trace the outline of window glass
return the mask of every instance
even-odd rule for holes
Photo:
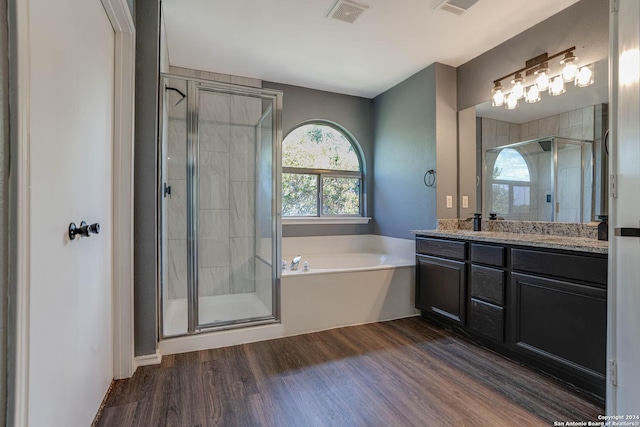
[[[360,211],[359,194],[360,179],[356,178],[340,178],[326,177],[323,181],[323,214],[328,215],[358,215]]]
[[[317,208],[318,180],[316,175],[308,174],[299,174],[283,173],[282,179],[283,185],[282,202],[283,200],[283,216],[318,216]]]
[[[359,160],[352,144],[341,132],[329,126],[320,124],[310,124],[301,126],[292,131],[283,141],[283,156],[282,163],[283,167],[309,168],[335,170],[356,171],[360,170]]]
[[[517,150],[510,148],[501,151],[496,160],[494,165],[493,176],[494,180],[519,181],[530,182],[530,175],[529,168],[524,158]]]
[[[314,123],[301,126],[295,129],[282,141],[282,191],[283,217],[331,216],[362,216],[362,169],[356,147],[346,134],[327,124]]]

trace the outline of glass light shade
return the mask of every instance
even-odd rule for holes
[[[505,95],[502,90],[503,88],[501,84],[497,83],[492,90],[492,106],[499,107],[503,105],[505,101]]]
[[[536,76],[536,83],[537,87],[540,92],[547,90],[549,86],[550,81],[549,76],[549,69],[547,68],[543,68],[535,72]]]
[[[589,66],[584,66],[578,69],[574,82],[576,87],[585,87],[590,85],[594,83],[593,69],[592,65],[587,65]]]
[[[521,75],[522,74],[516,74],[514,79],[512,82],[513,86],[514,85],[512,89],[511,94],[515,94],[518,100],[524,97],[524,80]]]
[[[540,92],[536,83],[527,89],[525,97],[525,101],[528,103],[534,103],[540,101]]]
[[[577,62],[578,58],[573,56],[570,52],[559,64],[563,65],[562,72],[562,76],[565,82],[570,82],[575,79],[578,67],[577,66]]]
[[[507,95],[506,99],[505,108],[509,110],[513,110],[513,109],[517,108],[518,104],[519,97],[513,92],[512,92]]]
[[[559,95],[565,92],[565,86],[564,82],[563,77],[562,75],[558,75],[552,79],[549,88],[549,94],[555,96]]]

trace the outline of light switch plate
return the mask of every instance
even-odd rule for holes
[[[453,207],[452,196],[448,195],[447,197],[446,195],[446,206],[447,208],[451,208]]]
[[[469,206],[469,201],[468,196],[462,196],[462,208],[468,208]]]

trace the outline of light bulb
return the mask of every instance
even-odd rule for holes
[[[592,66],[582,66],[577,72],[576,77],[574,82],[576,87],[583,87],[591,85],[594,82]]]
[[[541,69],[535,72],[536,76],[536,83],[537,87],[540,92],[547,90],[549,85],[549,69],[547,68],[541,68]]]
[[[549,87],[549,94],[554,96],[559,95],[565,92],[565,88],[564,81],[562,75],[559,75],[552,79],[551,83]]]
[[[505,100],[505,96],[503,92],[502,91],[503,88],[500,82],[496,82],[492,91],[492,106],[499,107],[503,105]]]
[[[574,80],[576,76],[577,68],[577,63],[578,57],[573,56],[572,52],[568,52],[565,57],[559,64],[563,65],[562,72],[562,76],[565,82],[570,82]]]
[[[540,101],[540,92],[536,83],[535,85],[530,86],[526,92],[525,99],[526,103],[534,103]]]
[[[516,74],[514,79],[512,82],[513,86],[514,85],[512,89],[511,94],[515,94],[518,100],[524,97],[524,85],[523,87],[524,80],[519,72],[518,74]]]
[[[507,95],[506,99],[505,108],[509,110],[512,110],[518,107],[518,101],[519,97],[513,92],[512,92]]]

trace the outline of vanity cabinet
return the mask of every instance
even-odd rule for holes
[[[525,246],[514,244],[480,242],[469,239],[454,239],[416,236],[416,308],[420,309],[423,317],[454,325],[463,332],[472,336],[483,344],[514,359],[545,371],[601,398],[605,397],[607,280],[607,255],[603,254]]]

